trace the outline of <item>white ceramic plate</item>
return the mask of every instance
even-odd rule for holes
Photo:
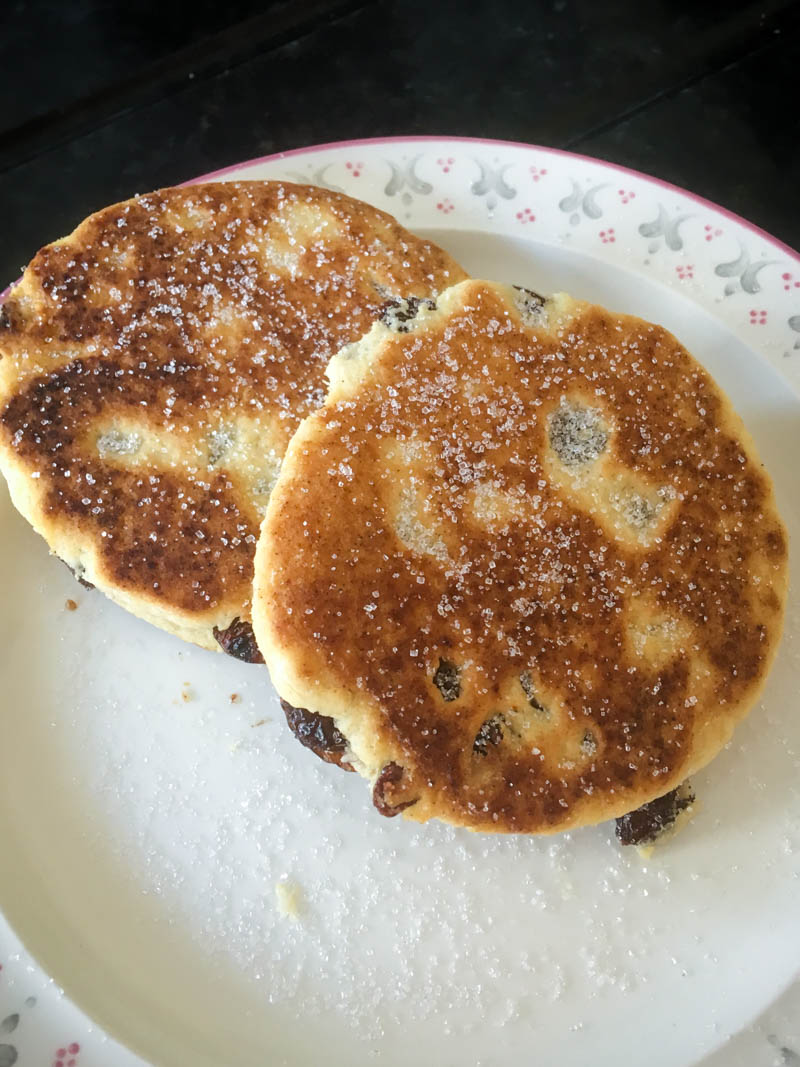
[[[180,644],[77,585],[12,509],[0,491],[0,590],[0,907],[10,925],[0,924],[0,1067],[128,1067],[141,1061],[98,1029],[100,1025],[158,1067],[253,1067],[257,1065],[403,1065],[638,1064],[677,1067],[698,1063],[763,1012],[796,976],[800,959],[800,717],[800,617],[791,597],[785,641],[762,702],[724,753],[696,781],[703,809],[687,831],[648,863],[616,846],[609,826],[543,840],[498,839],[379,818],[361,782],[317,761],[289,736],[265,671]],[[796,545],[800,542],[797,466],[800,444],[800,260],[788,248],[719,208],[653,179],[595,161],[536,147],[481,141],[419,139],[360,142],[308,149],[231,168],[219,177],[289,178],[337,187],[389,210],[408,226],[439,241],[473,273],[548,291],[559,289],[661,322],[676,333],[730,392],[777,484],[779,503]],[[782,1008],[706,1062],[758,1066],[789,1061],[796,991],[787,993]],[[282,917],[275,892],[286,879],[303,900],[300,920]]]

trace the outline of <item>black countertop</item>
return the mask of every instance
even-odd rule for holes
[[[527,4],[514,0],[457,4],[383,0],[250,0],[118,3],[111,0],[18,0],[6,4],[0,19],[0,200],[3,207],[2,284],[13,280],[40,245],[70,231],[83,216],[110,202],[266,153],[337,139],[419,133],[507,138],[574,150],[631,166],[683,186],[741,214],[795,247],[800,246],[800,93],[800,2],[793,0],[733,3],[653,0],[566,0]]]

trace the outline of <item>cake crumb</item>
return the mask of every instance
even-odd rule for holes
[[[235,704],[236,703],[240,703],[242,698],[239,693],[234,692],[230,696],[230,702]]]
[[[256,722],[251,724],[251,728],[255,728],[263,725],[268,721],[265,719],[261,719]]]
[[[280,880],[275,885],[275,892],[279,915],[297,921],[304,909],[301,888],[296,884],[287,880]]]
[[[77,610],[78,605],[76,601],[71,598],[68,598],[65,603],[65,609],[71,612]]]

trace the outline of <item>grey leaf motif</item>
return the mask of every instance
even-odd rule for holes
[[[494,192],[505,199],[511,199],[516,196],[516,190],[505,181],[504,174],[510,165],[506,164],[497,169],[493,168],[479,160],[475,160],[481,172],[480,178],[472,184],[471,191],[474,195],[481,196]]]
[[[751,294],[757,293],[762,289],[756,279],[759,272],[766,266],[772,265],[777,261],[763,261],[751,265],[742,273],[740,281],[743,290]]]
[[[720,264],[715,267],[715,274],[721,277],[739,277],[745,271],[749,264],[749,255],[743,247],[740,254],[736,260],[726,263]]]
[[[642,236],[649,237],[654,237],[662,235],[664,221],[666,216],[663,207],[659,206],[659,213],[657,218],[651,223],[644,223],[639,226],[639,231]]]
[[[17,1061],[18,1055],[15,1047],[7,1044],[0,1044],[0,1067],[12,1067]]]
[[[392,175],[384,190],[385,195],[392,196],[397,194],[404,184],[402,171],[395,163],[388,161],[389,165],[391,169]]]
[[[683,248],[683,242],[679,234],[679,226],[684,221],[691,216],[679,216],[670,222],[665,232],[665,242],[671,250],[677,251]]]
[[[744,291],[751,294],[761,291],[761,287],[757,280],[757,276],[764,267],[771,265],[778,261],[771,261],[763,260],[756,263],[751,263],[749,254],[744,247],[740,246],[740,254],[735,260],[717,265],[714,272],[719,276],[738,279]],[[736,290],[737,285],[734,281],[725,286],[725,294],[730,295]]]
[[[588,218],[595,219],[600,218],[603,214],[602,210],[596,202],[596,196],[599,191],[606,187],[606,183],[594,187],[587,191],[583,198],[582,205],[584,213]]]
[[[295,171],[286,171],[289,178],[302,184],[310,184],[337,192],[343,192],[342,188],[328,181],[326,177],[326,172],[332,163],[327,163],[313,172],[310,178],[301,172]]]
[[[800,315],[796,315],[789,318],[788,323],[789,327],[796,332],[800,332]]]
[[[639,229],[640,234],[645,237],[655,238],[663,236],[666,246],[673,251],[681,250],[684,245],[679,233],[679,226],[691,216],[687,215],[680,215],[671,220],[662,205],[659,205],[658,217],[652,222],[640,224]],[[650,251],[656,250],[651,243]]]
[[[343,192],[343,189],[339,186],[335,185],[327,180],[326,173],[331,164],[327,163],[315,171],[313,175],[315,185],[316,184],[337,192]]]
[[[581,187],[572,179],[573,192],[559,201],[559,208],[564,212],[574,212],[580,204],[581,200]]]
[[[497,173],[495,188],[498,194],[505,199],[512,199],[516,194],[516,190],[507,183],[503,176],[507,166],[503,166]]]
[[[415,172],[415,167],[422,155],[418,155],[403,167],[391,161],[387,161],[392,173],[391,177],[384,190],[385,195],[394,196],[407,185],[414,192],[425,195],[429,194],[434,189],[430,183],[418,177]]]
[[[14,1013],[4,1018],[0,1024],[0,1033],[7,1034],[13,1032],[18,1026],[20,1017],[18,1013]]]
[[[411,189],[415,192],[425,195],[429,194],[433,188],[432,184],[419,178],[415,172],[415,167],[422,155],[417,155],[408,166],[406,171],[407,181]]]
[[[491,169],[486,167],[481,161],[476,161],[481,171],[481,177],[472,184],[471,191],[474,195],[482,196],[489,192],[491,185],[491,177],[492,173]]]

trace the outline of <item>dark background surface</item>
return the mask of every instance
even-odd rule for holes
[[[695,3],[690,0],[564,0],[528,4],[513,0],[453,4],[428,0],[196,0],[192,4],[150,0],[123,4],[108,0],[4,0],[0,17],[0,198],[3,210],[1,284],[12,281],[41,244],[69,232],[82,217],[107,203],[259,155],[329,140],[417,133],[505,138],[571,149],[644,170],[701,194],[756,222],[794,247],[800,246],[800,93],[800,0]]]

